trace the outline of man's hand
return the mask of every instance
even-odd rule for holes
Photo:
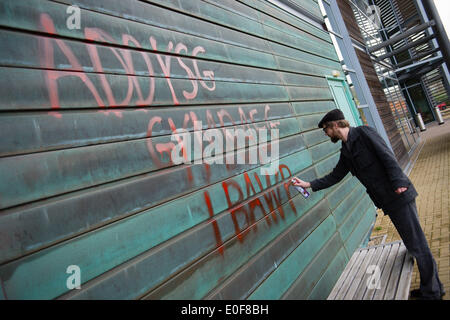
[[[404,187],[400,187],[396,189],[395,192],[396,194],[400,194],[406,191],[408,188]]]
[[[293,185],[298,186],[305,188],[307,188],[311,187],[311,184],[308,182],[302,180],[296,177],[294,177],[291,179],[295,181],[292,182]]]

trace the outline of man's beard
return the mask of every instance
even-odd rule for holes
[[[337,138],[339,137],[334,136],[330,137],[330,140],[334,143],[336,143],[341,139]]]

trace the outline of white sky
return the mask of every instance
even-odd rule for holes
[[[437,9],[441,20],[443,24],[447,34],[448,38],[450,34],[450,1],[448,0],[434,0],[435,5]]]

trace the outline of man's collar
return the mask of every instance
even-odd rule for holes
[[[357,136],[356,131],[355,133],[355,128],[351,127],[349,127],[349,131],[347,137],[347,141],[345,142],[342,141],[342,148],[344,151],[344,153],[350,153],[350,151],[352,147],[352,145],[355,140]]]
[[[346,144],[350,146],[351,146],[353,142],[356,138],[356,136],[355,131],[353,127],[349,127],[349,131],[347,137],[347,141],[344,143]]]

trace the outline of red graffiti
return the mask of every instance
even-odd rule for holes
[[[293,199],[288,189],[289,181],[283,183],[283,188],[277,186],[278,180],[277,176],[274,184],[270,184],[270,179],[266,179],[267,183],[266,187],[263,186],[257,173],[253,173],[259,187],[260,194],[258,194],[247,172],[243,174],[246,188],[246,198],[244,198],[244,194],[242,189],[237,181],[233,179],[222,182],[222,188],[227,202],[229,214],[234,227],[236,237],[242,243],[252,230],[257,233],[256,210],[259,210],[261,215],[265,220],[269,228],[273,223],[279,223],[279,218],[285,220],[285,213],[282,208],[281,195],[281,189],[285,190],[288,199]],[[216,243],[222,255],[223,253],[223,242],[217,224],[213,224],[214,232],[216,236]],[[279,173],[283,180],[292,176],[291,171],[285,164],[279,165]],[[213,207],[208,192],[205,190],[205,201],[211,218],[213,215]],[[288,201],[290,204],[295,215],[298,214],[292,201]],[[269,208],[270,215],[266,210],[263,204],[263,200]],[[283,169],[287,170],[289,175],[285,177],[283,173]]]
[[[235,228],[235,232],[240,242],[242,242],[250,230],[250,228],[246,228],[243,232],[240,228],[238,220],[238,215],[242,215],[245,219],[246,225],[250,226],[254,224],[255,220],[254,216],[250,216],[243,204],[241,204],[236,207],[230,211],[231,217]],[[236,181],[231,180],[227,182],[223,182],[222,185],[227,201],[229,209],[233,207],[235,203],[241,203],[244,199],[242,191],[239,185]],[[229,187],[231,187],[238,192],[239,198],[234,202],[231,201],[229,190]]]
[[[128,89],[127,94],[123,101],[118,104],[115,99],[111,88],[104,72],[102,64],[96,46],[88,46],[87,49],[95,70],[97,72],[105,94],[107,98],[110,107],[122,106],[126,106],[130,103],[133,92],[133,84],[132,77],[128,75]],[[102,30],[97,28],[85,28],[85,39],[93,41],[109,41],[115,43],[112,37]],[[122,66],[127,74],[129,73],[128,66],[127,66],[116,48],[112,47],[108,47],[119,61]]]
[[[219,229],[217,221],[214,219],[212,219],[211,223],[212,225],[216,240],[217,247],[219,251],[219,253],[223,255],[224,250],[222,240],[221,234]],[[208,191],[205,191],[204,194],[205,202],[207,206],[210,218],[213,218],[214,215],[214,211],[213,210],[212,205]]]
[[[281,174],[281,178],[284,180],[286,178],[283,173],[283,169],[285,169],[287,170],[289,174],[287,177],[292,177],[292,174],[288,166],[284,164],[281,164],[279,167],[279,171]],[[285,184],[284,182],[284,188],[286,193],[289,198],[292,198],[290,193],[289,188],[290,182],[286,182]],[[295,206],[291,200],[290,202],[289,202],[292,209],[295,214],[296,215],[297,215],[297,211]]]
[[[178,106],[179,102],[175,94],[175,92],[172,83],[171,84],[170,72],[171,56],[165,56],[164,62],[160,54],[156,54],[156,57],[161,67],[168,84],[172,95],[174,104]],[[156,41],[151,35],[150,40],[150,42],[153,50],[157,51],[157,46]],[[173,46],[173,44],[170,40],[167,47],[167,53],[171,53]]]
[[[171,40],[167,45],[165,56],[158,53],[157,40],[151,35],[149,40],[153,53],[146,52],[142,50],[139,51],[147,67],[148,75],[145,79],[149,80],[148,94],[145,99],[135,69],[130,50],[109,46],[108,48],[123,68],[128,80],[125,97],[119,102],[114,95],[113,89],[104,70],[101,57],[95,44],[86,44],[87,52],[100,83],[105,99],[102,98],[99,92],[68,45],[62,39],[54,38],[40,38],[40,57],[42,66],[49,95],[51,109],[57,109],[61,108],[60,98],[58,88],[58,80],[65,77],[76,77],[80,79],[92,95],[98,107],[117,107],[133,105],[140,106],[149,106],[154,103],[156,90],[155,86],[154,69],[152,64],[151,56],[157,61],[165,78],[171,94],[174,106],[181,103],[172,83],[171,70],[172,59],[174,59],[185,72],[192,86],[192,90],[182,90],[183,97],[187,100],[192,100],[197,97],[199,90],[198,81],[201,87],[209,91],[215,91],[214,71],[208,70],[200,71],[198,64],[195,59],[191,59],[192,68],[180,57],[171,56],[174,54],[189,54],[189,49],[184,43],[178,43],[174,46]],[[114,38],[102,29],[86,27],[84,33],[86,40],[127,46],[131,43],[138,48],[142,48],[141,43],[131,35],[125,34],[121,35],[122,43],[118,43]],[[63,71],[55,70],[54,57],[54,42],[71,65],[71,71]],[[40,17],[41,29],[48,34],[57,35],[53,21],[48,14],[43,13]],[[195,58],[198,54],[207,52],[202,46],[195,46],[192,51],[191,56]],[[120,113],[116,110],[115,115],[121,117]]]
[[[102,108],[99,112],[122,117],[122,113],[116,107],[137,106],[147,114],[148,110],[141,108],[155,105],[158,91],[157,83],[167,86],[174,106],[196,99],[200,90],[215,91],[216,85],[213,70],[200,70],[198,63],[202,59],[194,59],[207,51],[201,46],[193,47],[190,60],[181,57],[189,55],[190,48],[183,43],[159,43],[159,47],[164,49],[164,55],[158,47],[157,39],[150,35],[148,39],[152,52],[146,51],[138,40],[129,34],[122,34],[119,42],[101,28],[85,27],[83,36],[91,43],[86,43],[86,50],[94,72],[88,75],[66,41],[55,37],[41,37],[39,41],[40,58],[49,98],[49,104],[52,110],[49,114],[59,119],[63,116],[58,110],[62,107],[59,89],[61,78],[74,77],[79,79],[95,101],[95,106]],[[292,174],[287,165],[279,165],[279,171],[275,177],[275,185],[271,184],[270,176],[266,176],[266,186],[264,187],[259,176],[254,172],[254,178],[259,188],[258,192],[247,172],[244,176],[246,196],[237,180],[231,179],[222,183],[222,187],[237,240],[241,242],[252,232],[257,232],[257,214],[264,218],[268,226],[279,223],[280,219],[285,219],[285,213],[282,206],[281,185],[277,185],[279,179],[286,180],[285,173],[289,178]],[[264,109],[264,123],[257,125],[258,108],[252,108],[246,112],[240,107],[235,118],[224,108],[213,111],[205,108],[201,118],[195,111],[186,111],[179,124],[171,117],[164,117],[152,114],[147,126],[147,146],[151,159],[157,168],[173,166],[172,151],[176,146],[174,142],[155,142],[154,134],[160,127],[169,128],[171,133],[192,127],[196,132],[206,128],[196,128],[197,119],[206,119],[207,129],[220,128],[227,139],[235,139],[225,127],[242,125],[247,129],[273,129],[280,125],[280,121],[268,121],[270,106],[266,105]],[[127,81],[124,87],[124,97],[118,97],[119,93],[114,91],[113,75],[109,76],[105,73],[103,60],[96,44],[91,42],[108,43],[114,45],[107,47],[123,70]],[[223,256],[224,246],[219,226],[214,217],[214,209],[209,193],[205,190],[204,198],[215,237],[218,252]],[[137,77],[131,49],[123,48],[130,45],[137,48],[138,57],[145,62],[147,77]],[[51,35],[56,35],[54,23],[50,16],[44,13],[40,17],[41,31]],[[71,66],[68,71],[55,70],[55,49],[59,50]],[[188,81],[180,81],[173,78],[172,71],[175,67],[174,63],[184,70]],[[206,181],[211,181],[211,166],[203,162]],[[186,178],[192,184],[194,179],[191,166],[186,166]],[[159,67],[164,79],[156,80],[154,67]],[[288,200],[292,198],[288,188],[289,183],[283,184]],[[92,80],[95,76],[101,88],[96,88]],[[143,78],[149,83],[147,88],[141,86]],[[233,169],[237,165],[227,163],[227,170]],[[184,159],[188,157],[186,150],[181,148]],[[201,141],[202,137],[194,133],[194,138]],[[293,212],[297,214],[294,204],[290,202]],[[179,83],[188,84],[181,89]],[[270,150],[270,142],[266,146]]]
[[[136,101],[136,105],[141,106],[151,105],[153,101],[154,97],[155,89],[155,83],[153,67],[149,57],[146,53],[141,51],[141,54],[147,67],[149,75],[150,82],[149,87],[149,93],[146,99],[144,100],[140,86],[138,81],[136,77],[133,77],[132,80],[138,96],[138,100]],[[130,74],[135,74],[134,66],[133,61],[131,57],[131,52],[128,50],[122,50],[122,54]],[[142,48],[141,44],[133,37],[130,35],[126,34],[122,36],[122,41],[124,45],[128,45],[131,41],[137,48]]]
[[[40,56],[42,65],[46,68],[45,72],[46,76],[45,78],[47,87],[49,92],[50,105],[52,109],[59,109],[60,105],[58,91],[58,86],[57,82],[59,78],[71,76],[78,77],[86,86],[93,96],[98,106],[104,107],[105,105],[93,83],[92,82],[85,73],[68,71],[61,72],[55,71],[54,56],[54,49],[52,41],[55,41],[57,45],[75,70],[83,70],[81,65],[73,53],[65,43],[63,40],[58,39],[40,38],[40,47],[43,52]],[[42,26],[45,32],[53,35],[56,34],[55,28],[52,20],[48,14],[42,14],[40,20]],[[57,113],[53,112],[52,115],[60,115]]]

